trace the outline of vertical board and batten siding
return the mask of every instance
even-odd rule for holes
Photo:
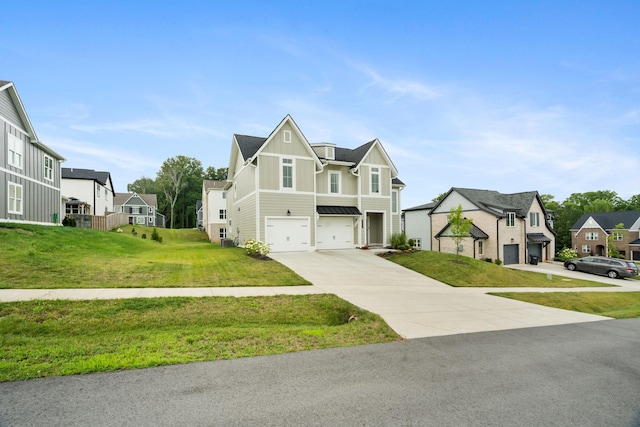
[[[22,121],[13,101],[7,89],[0,92],[0,118],[3,118],[17,125],[22,125]]]
[[[266,155],[260,155],[258,160],[259,168],[259,174],[260,190],[281,191],[281,158],[276,156]],[[291,190],[282,190],[284,191],[313,192],[315,181],[315,162],[311,159],[297,158],[293,158],[294,164],[294,188]]]
[[[358,206],[358,201],[357,197],[353,196],[323,195],[321,194],[316,196],[316,203],[320,206],[324,205],[329,206]]]
[[[255,177],[256,171],[254,166],[249,165],[240,171],[234,178],[234,185],[230,191],[230,195],[233,200],[240,200],[246,197],[255,192]],[[229,194],[226,196],[229,197]]]
[[[319,195],[332,195],[330,192],[330,182],[329,180],[330,172],[340,172],[340,195],[350,195],[357,196],[357,177],[354,176],[349,172],[348,167],[342,167],[334,165],[326,165],[321,173],[316,176],[316,190]]]
[[[312,158],[310,147],[307,142],[299,138],[297,134],[290,125],[286,124],[275,134],[271,137],[267,144],[263,147],[261,152],[283,156],[288,156],[307,157]],[[291,143],[284,143],[284,131],[287,130],[291,132]]]
[[[7,91],[2,91],[0,116],[13,122],[1,121],[0,148],[0,166],[6,170],[0,173],[0,218],[22,222],[35,222],[49,224],[54,223],[54,215],[57,214],[57,221],[60,222],[63,216],[60,189],[60,162],[54,158],[53,171],[53,181],[44,180],[44,160],[45,152],[40,148],[31,142],[30,137],[21,129],[14,127],[23,125]],[[14,135],[23,142],[23,160],[22,169],[9,165],[7,157],[8,134]],[[8,182],[12,182],[22,186],[22,214],[8,214]]]

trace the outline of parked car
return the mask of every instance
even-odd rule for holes
[[[634,262],[615,258],[596,256],[591,256],[577,259],[572,259],[565,261],[564,266],[571,271],[581,271],[594,274],[606,275],[611,278],[621,278],[638,276],[638,267]]]

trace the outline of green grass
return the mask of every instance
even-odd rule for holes
[[[221,248],[219,244],[209,244],[205,233],[190,229],[157,229],[164,242],[160,243],[150,240],[153,228],[136,226],[137,237],[131,233],[132,226],[122,227],[123,233],[98,231],[74,228],[8,224],[0,224],[0,288],[99,288],[122,287],[190,287],[280,286],[309,285],[307,281],[277,262],[258,260],[247,256],[243,248]],[[146,234],[147,239],[141,239],[142,234]]]
[[[394,341],[401,339],[380,317],[357,307],[333,295],[318,295],[233,298],[227,297],[188,298],[184,297],[79,301],[58,300],[50,301],[39,300],[13,303],[0,303],[0,382],[45,377],[148,367],[163,365],[216,360]],[[348,321],[351,315],[356,315],[358,320]]]
[[[599,287],[614,286],[602,283],[569,278],[553,274],[550,281],[545,274],[515,270],[484,261],[478,260],[463,256],[433,251],[419,251],[411,253],[405,253],[389,256],[389,260],[405,267],[454,287],[560,287],[564,288],[581,287]]]
[[[615,318],[619,319],[640,317],[640,292],[560,292],[540,293],[524,292],[522,293],[491,293],[491,295],[499,296],[546,306]]]

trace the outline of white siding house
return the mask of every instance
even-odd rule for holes
[[[62,194],[67,199],[66,208],[66,214],[79,214],[103,216],[114,211],[114,186],[109,172],[97,171],[88,169],[68,168],[62,168]]]
[[[203,180],[202,207],[202,215],[203,227],[211,242],[218,242],[227,237],[227,206],[225,185],[227,185],[227,181]]]

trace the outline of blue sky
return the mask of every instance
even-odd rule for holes
[[[561,201],[574,192],[613,190],[625,199],[640,192],[640,2],[636,1],[232,1],[159,2],[155,1],[24,1],[4,5],[0,44],[0,79],[13,80],[40,139],[68,159],[62,166],[110,171],[118,192],[141,176],[154,177],[164,159],[180,155],[195,157],[206,166],[227,167],[233,133],[266,136],[289,113],[310,142],[329,142],[351,149],[379,137],[407,186],[402,195],[402,208],[425,203],[453,186],[495,190],[505,193],[535,190]]]

